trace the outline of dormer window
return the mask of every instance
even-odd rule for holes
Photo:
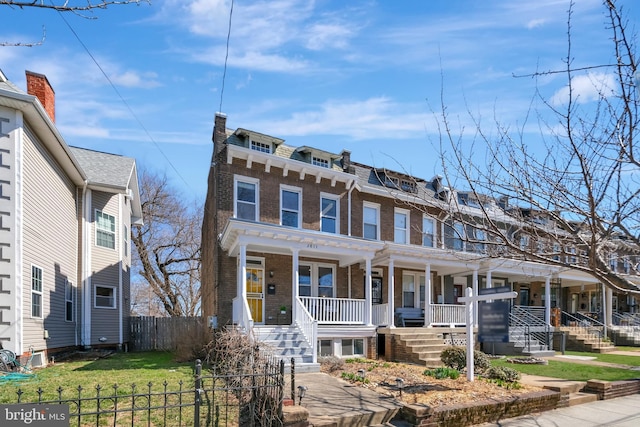
[[[312,159],[312,163],[313,165],[325,168],[329,168],[329,160],[324,158],[313,156]]]
[[[251,140],[250,144],[250,148],[253,150],[265,153],[271,153],[271,144]]]

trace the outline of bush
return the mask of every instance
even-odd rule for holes
[[[460,373],[458,370],[450,368],[439,367],[434,369],[429,370],[425,370],[423,373],[424,375],[433,377],[437,379],[443,379],[445,378],[456,379],[459,377]]]
[[[502,381],[509,382],[517,382],[520,378],[520,373],[512,368],[507,367],[491,366],[485,371],[484,376],[489,379]]]
[[[330,373],[344,369],[345,360],[334,356],[326,356],[319,358],[319,363]]]
[[[466,368],[466,348],[462,347],[448,347],[442,351],[440,357],[443,364],[448,367],[461,371]],[[490,359],[486,354],[480,351],[474,351],[474,369],[480,372],[487,370],[491,366]]]

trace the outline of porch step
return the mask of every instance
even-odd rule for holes
[[[573,406],[597,401],[598,399],[597,394],[591,393],[579,392],[575,392],[569,394],[568,406]]]
[[[466,337],[464,329],[448,328],[428,328],[421,327],[417,328],[395,328],[392,333],[394,335],[397,347],[395,350],[395,360],[401,362],[418,363],[430,367],[436,367],[443,366],[440,357],[441,352],[451,345],[451,335],[462,337]]]
[[[288,325],[286,326],[254,326],[253,333],[257,340],[264,344],[274,356],[285,362],[285,371],[290,373],[291,360],[293,357],[296,372],[320,372],[320,365],[317,363],[313,363],[313,349],[300,330],[294,325]]]

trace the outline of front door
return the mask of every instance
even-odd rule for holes
[[[255,324],[264,324],[264,268],[247,267],[247,268],[246,288],[247,294],[247,301]]]

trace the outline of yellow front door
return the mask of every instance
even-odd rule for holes
[[[247,270],[246,289],[247,293],[247,300],[251,313],[253,319],[255,323],[264,323],[264,303],[264,270],[261,268],[252,268],[248,267]]]

